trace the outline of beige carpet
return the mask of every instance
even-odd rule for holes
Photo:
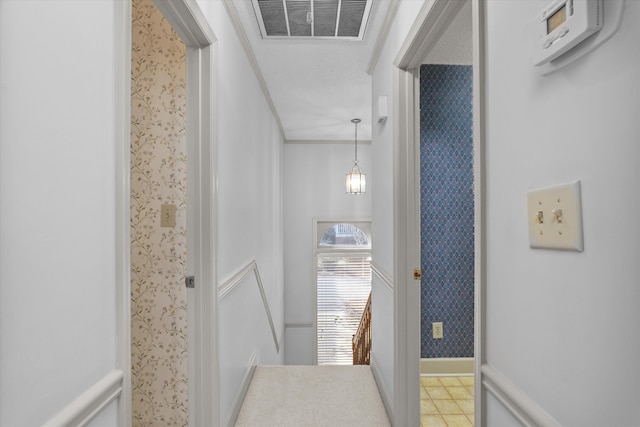
[[[321,427],[390,426],[379,392],[369,366],[258,366],[248,390],[236,423],[236,427]]]

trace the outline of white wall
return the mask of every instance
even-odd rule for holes
[[[372,131],[372,146],[373,166],[376,173],[372,177],[372,237],[375,244],[373,250],[373,261],[382,272],[392,278],[394,273],[394,229],[393,206],[394,201],[393,184],[393,138],[395,121],[393,105],[395,88],[394,79],[395,66],[393,62],[408,32],[424,2],[420,0],[406,0],[401,2],[393,25],[372,76],[372,99],[377,100],[379,95],[388,95],[390,115],[384,124],[374,124]],[[394,304],[393,293],[388,291],[380,279],[374,276],[373,282],[372,313],[380,313],[380,316],[372,315],[372,364],[376,365],[380,373],[381,386],[389,395],[389,402],[393,402],[394,376],[394,327],[393,310]],[[373,105],[373,117],[377,116],[377,105]]]
[[[220,284],[254,260],[257,264],[277,334],[278,341],[282,343],[284,332],[282,190],[282,170],[283,142],[280,132],[225,9],[222,1],[201,1],[199,4],[217,37],[218,105],[217,129],[218,149],[217,169],[218,207],[218,280]],[[218,313],[221,422],[225,422],[231,413],[244,377],[254,356],[256,364],[280,364],[285,360],[282,348],[278,352],[268,324],[268,320],[255,277],[251,273],[224,299],[219,301]]]
[[[1,1],[0,9],[0,237],[0,426],[40,426],[99,380],[116,368],[116,253],[115,160],[117,144],[115,134],[115,2],[41,1]],[[117,425],[115,402],[96,421],[95,425]]]
[[[287,325],[285,339],[286,346],[285,359],[287,364],[313,364],[314,360],[315,322],[315,298],[313,244],[313,219],[354,219],[371,218],[371,194],[373,187],[369,180],[375,173],[371,163],[371,144],[358,144],[358,159],[362,172],[367,174],[367,192],[363,195],[347,195],[345,191],[345,175],[353,168],[354,145],[350,144],[285,144],[284,169],[285,268],[285,320]],[[371,244],[376,245],[374,238]]]
[[[529,22],[549,2],[539,0],[523,2],[486,2],[487,72],[486,183],[487,258],[486,283],[486,360],[555,419],[564,426],[640,426],[640,343],[638,302],[640,298],[640,223],[634,219],[640,207],[640,165],[640,83],[639,25],[640,2],[628,0],[620,32],[594,52],[550,76],[541,76],[531,64]],[[527,233],[526,191],[533,188],[566,182],[581,179],[585,250],[581,253],[529,249]],[[494,398],[487,407],[488,420],[506,419],[505,410]],[[612,15],[605,10],[605,27]]]
[[[423,62],[423,64],[472,65],[473,61],[472,10],[472,1],[466,0],[450,23],[447,27],[444,33],[429,52]]]

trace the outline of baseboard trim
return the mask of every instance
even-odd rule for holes
[[[393,420],[393,402],[390,395],[382,376],[374,355],[372,351],[370,358],[370,368],[382,399],[385,409],[390,420]]]
[[[469,376],[474,374],[474,358],[424,358],[420,360],[420,370],[421,376]]]
[[[226,426],[231,427],[235,425],[249,387],[256,369],[257,354],[253,353],[248,364],[248,366],[237,393],[234,398],[232,407],[233,409],[225,423]]]

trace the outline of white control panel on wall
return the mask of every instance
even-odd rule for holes
[[[580,180],[567,184],[528,190],[528,210],[529,240],[531,248],[560,249],[582,251],[583,247],[582,218],[580,188]]]
[[[561,56],[580,44],[584,40],[601,30],[603,25],[603,0],[554,0],[535,17],[534,26],[533,62],[535,66],[540,66]]]

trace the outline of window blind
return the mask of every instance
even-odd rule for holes
[[[371,289],[371,255],[344,255],[320,254],[317,258],[317,353],[319,365],[352,365],[352,335],[356,332]]]

